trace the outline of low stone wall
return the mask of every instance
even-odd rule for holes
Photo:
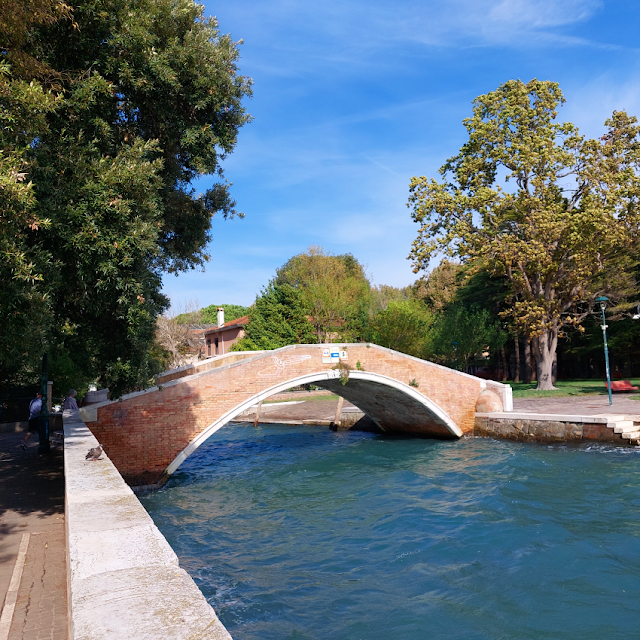
[[[622,438],[622,433],[615,433],[613,428],[609,426],[611,419],[607,417],[591,416],[572,416],[524,414],[514,414],[510,415],[504,414],[476,414],[474,432],[475,436],[491,437],[526,442],[562,442],[601,441],[624,445],[628,445],[629,441]]]
[[[192,579],[179,565],[178,558],[104,452],[100,461],[85,460],[86,452],[99,444],[76,412],[64,412],[65,476],[69,611],[69,640],[158,640],[232,640],[230,636]]]

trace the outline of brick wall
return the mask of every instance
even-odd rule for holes
[[[170,462],[197,436],[211,424],[242,403],[267,390],[300,377],[328,371],[336,366],[332,363],[323,363],[322,352],[328,345],[297,345],[257,355],[239,362],[175,380],[159,388],[126,396],[121,400],[97,407],[96,421],[85,421],[127,482],[134,485],[157,483]],[[389,377],[407,385],[438,405],[464,433],[473,433],[476,401],[486,381],[373,345],[348,345],[348,365],[355,370],[358,362],[361,370]],[[390,395],[380,420],[386,431],[412,432],[411,415],[389,410],[389,403],[397,402],[397,398]],[[421,418],[413,413],[413,420],[420,425],[417,433],[439,437],[447,436],[447,430],[425,412]],[[362,396],[362,381],[357,381],[362,404],[370,401],[373,413],[378,392],[372,384],[369,398]],[[332,390],[342,393],[348,399],[350,388],[354,393],[356,385],[343,387],[334,383]]]

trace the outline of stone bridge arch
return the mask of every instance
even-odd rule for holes
[[[350,372],[347,384],[342,385],[339,370],[328,370],[306,375],[288,380],[262,392],[241,403],[209,425],[184,448],[168,466],[164,473],[165,477],[172,475],[188,457],[194,453],[209,437],[255,404],[290,388],[302,385],[319,383],[323,387],[350,401],[380,424],[382,420],[378,417],[383,413],[391,416],[384,421],[389,429],[395,432],[404,432],[405,419],[398,419],[400,414],[410,414],[412,428],[406,432],[416,435],[421,435],[420,426],[428,425],[424,434],[434,436],[438,435],[443,438],[458,438],[463,436],[463,432],[447,414],[431,400],[409,385],[380,374],[357,371]],[[385,427],[381,425],[383,432]]]
[[[136,485],[162,484],[211,435],[252,405],[290,387],[308,383],[317,383],[350,401],[373,419],[384,431],[439,438],[456,438],[473,431],[476,406],[480,395],[484,397],[488,394],[506,410],[511,410],[510,386],[485,380],[378,346],[361,344],[320,345],[295,345],[272,351],[235,353],[207,360],[193,367],[169,372],[159,377],[160,385],[147,390],[127,395],[116,401],[98,404],[81,410],[81,416],[129,484]],[[344,356],[339,364],[325,353],[328,349],[331,354],[341,350]],[[348,370],[348,382],[343,386],[339,376]]]

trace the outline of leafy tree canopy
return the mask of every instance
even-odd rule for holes
[[[264,350],[274,349],[294,344],[311,344],[317,342],[313,326],[308,320],[301,292],[290,285],[271,282],[263,291],[249,311],[249,323],[246,327],[244,337],[231,348],[235,351]]]
[[[484,355],[500,348],[504,343],[506,337],[495,317],[486,309],[475,307],[470,309],[457,302],[435,316],[433,326],[428,336],[427,350],[428,358],[449,366],[465,371],[474,360],[482,359]]]
[[[349,341],[360,336],[368,315],[370,286],[363,266],[350,254],[334,255],[317,246],[312,246],[305,252],[293,257],[277,271],[276,284],[288,284],[300,291],[303,303],[315,328],[318,343],[336,340]]]
[[[217,324],[217,309],[222,307],[225,311],[225,323],[247,315],[249,308],[240,305],[228,304],[222,304],[220,305],[210,305],[196,311],[189,311],[176,316],[175,321],[179,324]]]
[[[39,349],[57,345],[68,351],[79,370],[111,386],[114,392],[144,384],[154,368],[149,356],[157,316],[168,304],[160,292],[161,274],[199,267],[206,261],[212,215],[234,216],[236,210],[219,164],[235,146],[239,128],[250,120],[241,102],[251,91],[251,80],[238,72],[238,44],[219,32],[216,20],[204,18],[201,6],[187,0],[121,0],[81,0],[69,10],[50,2],[52,19],[35,19],[16,40],[5,40],[6,60],[15,66],[4,79],[3,100],[12,100],[9,118],[35,113],[28,135],[19,134],[20,155],[13,158],[14,166],[23,163],[15,188],[30,185],[21,202],[8,207],[6,215],[15,228],[22,247],[10,257],[4,251],[2,268],[12,271],[15,282],[25,282],[24,269],[32,271],[31,284],[40,288],[33,295],[46,299],[48,325]],[[202,174],[216,174],[223,180],[199,196],[188,185]],[[40,80],[30,97],[15,84],[33,79]],[[23,350],[20,363],[34,362],[33,350]],[[17,328],[26,321],[20,308],[12,321]],[[21,277],[15,266],[16,259],[24,264]],[[30,105],[39,89],[38,106]],[[23,95],[18,105],[11,96]]]
[[[567,326],[580,326],[598,295],[613,297],[629,287],[630,250],[637,237],[639,180],[638,175],[639,146],[636,119],[617,111],[606,123],[607,131],[601,140],[586,140],[572,123],[556,123],[557,108],[565,101],[557,83],[534,80],[528,83],[512,80],[474,101],[473,116],[463,121],[470,137],[458,154],[445,163],[441,169],[444,182],[417,176],[411,180],[409,205],[420,228],[411,253],[416,271],[426,268],[434,255],[442,251],[462,261],[483,259],[493,273],[506,275],[512,288],[513,302],[507,311],[520,331],[531,337],[538,368],[538,389],[552,388],[551,369],[560,331]]]
[[[429,332],[435,318],[420,301],[413,299],[390,301],[385,309],[375,315],[370,325],[369,341],[382,346],[404,353],[418,357],[425,357],[427,352]]]

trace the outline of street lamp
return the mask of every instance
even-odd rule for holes
[[[604,296],[600,296],[594,301],[600,304],[602,315],[602,323],[601,327],[603,332],[604,349],[606,373],[609,399],[609,405],[612,405],[612,396],[609,361],[606,331],[607,328],[605,316],[605,310],[609,299]]]

